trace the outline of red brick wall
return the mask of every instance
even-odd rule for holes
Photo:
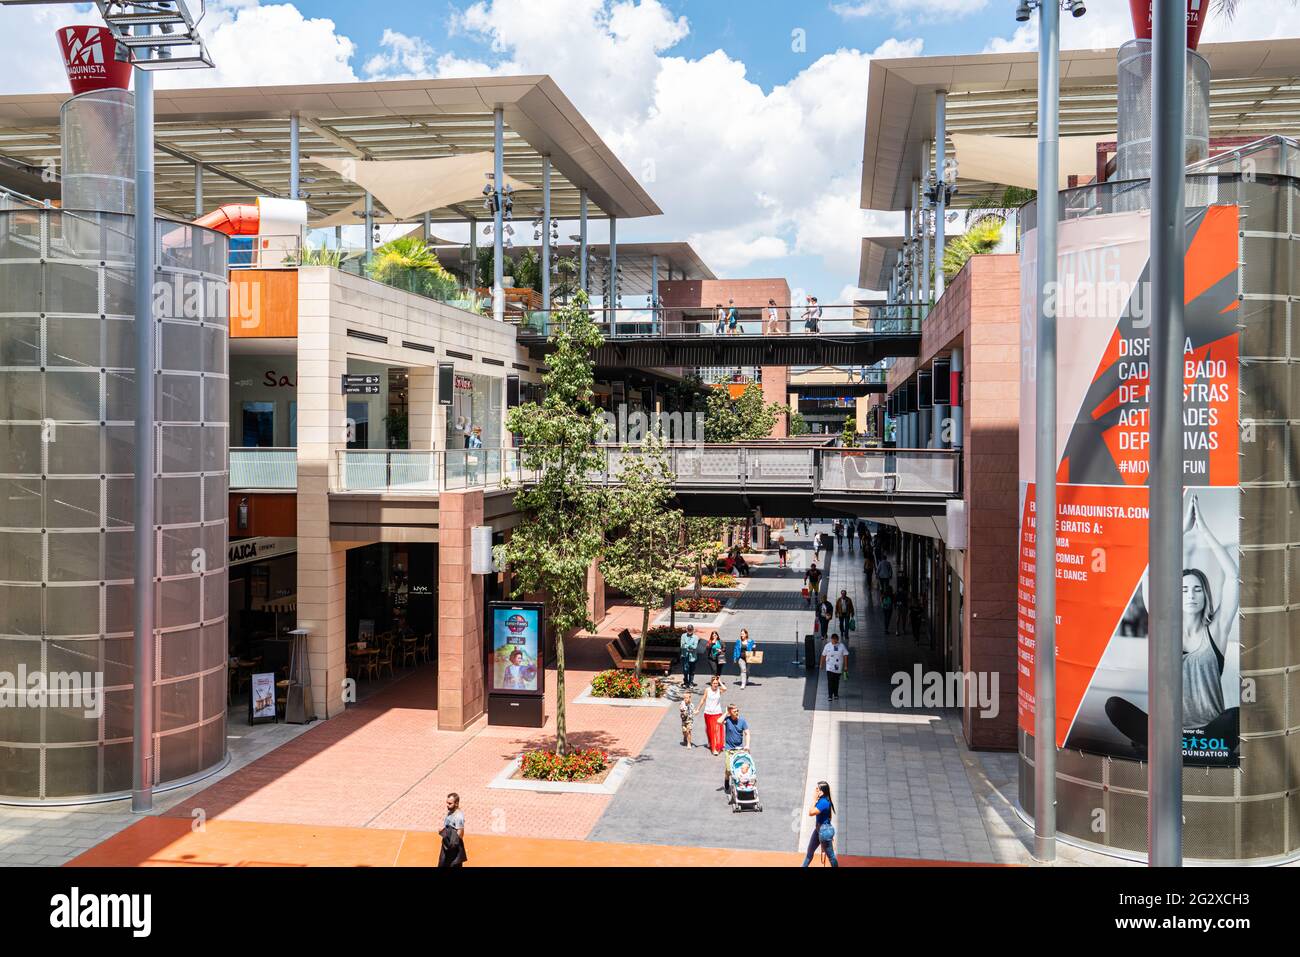
[[[924,324],[920,357],[898,360],[890,370],[889,385],[891,391],[939,355],[959,346],[963,352],[963,485],[969,529],[963,576],[965,585],[962,630],[964,667],[970,671],[999,673],[999,711],[995,718],[980,718],[977,707],[964,709],[963,726],[967,743],[974,749],[1014,749],[1016,745],[1016,577],[1018,538],[1019,262],[1017,255],[984,255],[973,257],[946,290]]]
[[[720,303],[725,306],[729,300],[734,300],[736,306],[747,311],[765,309],[770,298],[783,309],[783,317],[787,316],[791,300],[790,289],[785,279],[771,278],[749,279],[687,280],[659,281],[660,299],[665,308],[713,308]],[[786,367],[764,366],[761,370],[765,402],[784,404],[788,403],[788,371]],[[773,437],[785,437],[788,433],[788,417],[782,415],[771,433]]]

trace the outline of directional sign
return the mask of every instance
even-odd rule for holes
[[[376,395],[380,393],[380,376],[372,374],[343,374],[342,379],[342,394],[347,395]]]

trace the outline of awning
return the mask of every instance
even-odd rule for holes
[[[310,156],[312,162],[327,168],[368,191],[400,222],[408,222],[428,211],[481,199],[483,187],[487,184],[486,174],[494,172],[493,152],[476,152],[444,158],[393,160],[362,160],[349,157]],[[507,175],[504,180],[517,192],[531,189],[527,183]],[[334,221],[342,212],[317,225],[337,225],[352,224]]]
[[[1008,137],[953,133],[949,135],[955,150],[960,178],[1037,190],[1037,140],[1029,137]],[[1114,134],[1099,136],[1066,136],[1059,139],[1059,189],[1069,188],[1069,175],[1077,175],[1083,183],[1095,177],[1097,166],[1096,143],[1116,140]]]

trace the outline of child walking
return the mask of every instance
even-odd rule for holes
[[[693,747],[692,733],[693,723],[693,712],[691,706],[692,695],[688,692],[683,697],[679,710],[680,714],[683,746],[690,748]]]

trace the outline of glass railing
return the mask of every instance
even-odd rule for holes
[[[769,445],[687,445],[666,447],[665,452],[677,489],[708,489],[726,492],[782,491],[811,494],[889,494],[950,497],[960,494],[960,450],[859,449],[798,445],[776,442]],[[513,487],[535,480],[536,473],[528,470],[526,449],[411,450],[340,450],[337,492],[420,493]],[[601,447],[601,466],[589,473],[588,480],[595,485],[619,485],[626,466],[644,454],[639,448]]]
[[[523,480],[518,450],[513,448],[445,450],[340,450],[337,492],[431,492],[464,490],[478,488],[498,488]]]
[[[256,447],[252,448],[230,448],[229,487],[233,490],[244,489],[291,490],[297,488],[297,449],[293,448]]]
[[[734,321],[726,307],[721,310],[662,306],[650,307],[590,308],[590,312],[605,339],[692,339],[738,337],[758,338],[819,336],[829,338],[877,334],[899,334],[920,333],[920,304],[867,307],[855,304],[832,304],[816,306],[776,307],[774,314],[766,305],[737,306]],[[548,337],[561,327],[563,310],[557,307],[551,310],[528,310],[519,321],[520,337]]]

